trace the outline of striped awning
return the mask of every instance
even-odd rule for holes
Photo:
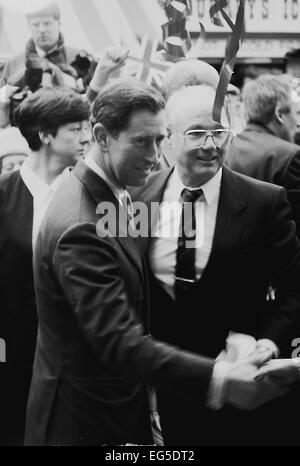
[[[140,47],[137,39],[146,35],[153,39],[160,40],[161,36],[160,26],[166,19],[163,11],[156,0],[55,0],[61,11],[61,28],[67,44],[87,50],[97,56],[101,53],[106,46],[113,45],[127,45],[131,50]],[[26,15],[7,8],[3,10],[2,27],[0,33],[0,57],[8,57],[24,50],[24,46],[30,36]]]

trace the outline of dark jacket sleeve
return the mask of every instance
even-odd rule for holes
[[[89,224],[82,224],[69,230],[60,237],[54,253],[53,264],[56,275],[66,297],[77,319],[84,336],[94,353],[98,357],[99,363],[105,367],[113,368],[119,373],[133,376],[138,379],[188,399],[192,399],[200,403],[204,401],[214,364],[213,360],[192,354],[154,340],[151,336],[144,334],[143,327],[136,317],[134,309],[130,308],[121,273],[118,255],[112,241],[108,238],[99,238],[95,232],[95,225]]]
[[[291,159],[289,164],[284,172],[282,176],[282,184],[287,190],[288,199],[291,205],[292,209],[293,216],[295,220],[296,224],[296,232],[299,239],[300,237],[300,148],[294,155]]]
[[[293,333],[300,311],[300,246],[299,241],[295,233],[295,223],[292,219],[291,209],[284,189],[280,188],[277,192],[274,198],[273,204],[270,210],[267,241],[270,269],[271,283],[276,291],[276,298],[273,304],[269,324],[263,336],[272,340],[280,347],[290,344]]]

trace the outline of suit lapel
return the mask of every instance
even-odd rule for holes
[[[243,214],[247,206],[246,202],[238,184],[236,176],[231,170],[224,166],[223,170],[219,203],[217,213],[216,224],[211,255],[218,254],[234,246],[236,247],[241,237],[244,227]],[[153,175],[153,181],[148,185],[142,197],[144,202],[148,204],[155,203],[153,211],[152,221],[156,221],[160,202],[162,202],[165,189],[174,168]]]
[[[236,177],[230,169],[223,167],[223,172],[222,176],[221,189],[216,221],[215,231],[213,240],[212,249],[209,261],[216,256],[222,258],[222,255],[227,251],[237,247],[245,227],[243,214],[246,209],[247,205],[242,193],[238,185]]]
[[[148,233],[147,237],[142,237],[140,242],[142,251],[145,252],[148,247],[150,242],[158,220],[159,208],[161,202],[162,202],[165,189],[171,175],[175,167],[158,172],[157,172],[152,175],[146,185],[146,186],[141,189],[135,190],[133,192],[133,199],[137,202],[142,202],[146,204],[148,217],[147,219]]]
[[[166,169],[152,174],[149,180],[145,186],[137,190],[137,194],[132,196],[137,200],[142,199],[142,201],[147,203],[154,202],[161,202],[162,200],[167,183],[175,167],[171,167],[173,168]]]
[[[128,230],[128,219],[125,210],[119,203],[112,191],[102,178],[101,178],[82,161],[79,161],[73,171],[74,175],[78,177],[92,197],[95,202],[95,215],[97,207],[101,205],[101,203],[110,203],[114,206],[116,214],[115,218],[117,225],[117,235],[114,230],[111,233],[118,242],[131,262],[136,266],[143,280],[142,263],[138,240],[130,235],[130,226]],[[101,216],[99,215],[99,221],[101,221]]]

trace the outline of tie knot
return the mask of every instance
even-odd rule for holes
[[[202,189],[201,188],[194,190],[190,190],[186,188],[182,190],[181,197],[183,201],[184,202],[190,202],[194,203],[203,193]]]
[[[133,206],[132,202],[131,197],[127,190],[124,190],[121,197],[121,201],[125,209],[125,210],[129,216],[129,217],[133,217],[134,212],[133,211]]]

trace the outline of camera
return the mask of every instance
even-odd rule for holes
[[[24,85],[32,92],[34,92],[40,88],[41,86],[43,74],[47,66],[47,60],[44,59],[34,54],[29,55],[26,61],[26,69],[24,77]]]
[[[75,59],[71,64],[71,66],[75,69],[77,73],[79,78],[81,78],[85,76],[89,71],[93,60],[92,59],[90,55],[84,51],[81,51],[80,53],[76,55]]]
[[[93,59],[91,55],[84,51],[81,51],[80,53],[76,55],[75,59],[71,64],[72,67],[76,70],[78,77],[78,78],[82,78],[82,79],[84,86],[87,86],[92,78],[94,72],[97,64]]]

